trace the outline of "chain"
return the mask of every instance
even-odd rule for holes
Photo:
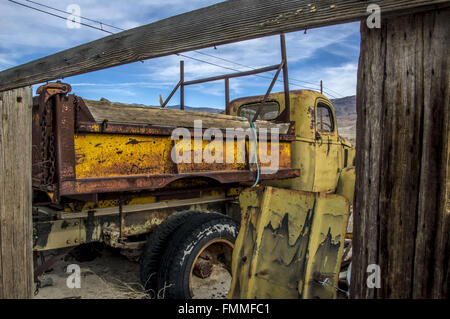
[[[41,129],[41,162],[42,163],[41,168],[41,185],[45,185],[48,177],[47,162],[47,154],[46,154],[48,143],[47,135],[47,131],[48,113],[47,106],[45,106],[43,110],[42,117],[40,125]]]
[[[78,131],[79,123],[78,121],[81,110],[81,108],[78,102],[78,100],[77,96],[74,96],[75,114],[75,129],[77,133]]]
[[[55,172],[55,155],[54,136],[51,132],[49,133],[48,129],[50,118],[51,107],[47,102],[44,108],[42,116],[42,120],[40,124],[41,132],[41,163],[42,161],[41,170],[42,177],[41,181],[41,185],[49,185],[53,183]]]
[[[39,292],[39,290],[41,286],[41,281],[38,279],[36,283],[36,287],[34,292],[34,296],[36,296]]]
[[[52,184],[54,180],[55,172],[55,153],[54,138],[54,134],[51,133],[50,136],[49,150],[50,156],[50,173],[48,177],[47,184]]]

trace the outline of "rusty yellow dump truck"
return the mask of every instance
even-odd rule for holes
[[[179,298],[206,297],[214,284],[222,285],[223,295],[234,298],[334,298],[350,206],[353,200],[355,147],[339,136],[333,103],[321,93],[308,90],[288,91],[286,62],[284,58],[280,65],[251,72],[278,71],[266,95],[241,98],[230,102],[227,89],[225,114],[213,114],[183,110],[183,99],[180,110],[165,108],[167,100],[159,107],[113,103],[107,100],[93,101],[71,94],[71,85],[58,82],[41,85],[33,102],[33,241],[36,280],[56,260],[77,246],[98,242],[119,249],[126,255],[140,260],[142,285],[152,297]],[[285,72],[285,92],[270,93],[274,83],[282,68]],[[48,249],[58,252],[53,257],[41,259],[37,256]],[[175,89],[200,82],[185,82],[182,78]],[[223,77],[226,86],[233,73]]]

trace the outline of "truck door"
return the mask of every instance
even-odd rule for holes
[[[315,171],[313,191],[318,192],[334,192],[337,184],[339,174],[340,162],[338,136],[337,127],[332,105],[324,99],[319,98],[316,100],[315,111],[315,118],[316,128],[315,136],[316,140],[315,145]]]

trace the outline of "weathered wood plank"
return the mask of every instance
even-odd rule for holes
[[[372,1],[350,0],[318,0],[314,1],[304,0],[235,0],[225,2],[176,16],[116,34],[70,49],[0,72],[0,91],[53,80],[142,60],[218,45],[304,29],[308,29],[358,20],[368,15],[367,6],[372,3],[380,4],[383,16],[403,14],[411,10],[424,10],[433,7],[450,5],[450,0],[386,0]]]
[[[425,13],[421,13],[382,21],[382,29],[368,29],[365,25],[361,26],[362,46],[358,76],[357,109],[358,113],[357,142],[357,189],[354,222],[354,235],[351,293],[354,298],[447,298],[448,292],[449,213],[446,204],[448,200],[449,123],[450,81],[449,65],[450,9]],[[367,288],[367,264],[379,264],[381,271],[381,289]]]
[[[450,183],[449,171],[450,157],[449,151],[450,99],[449,71],[450,63],[449,48],[450,28],[449,24],[450,14],[448,11],[446,15],[426,15],[423,22],[424,52],[434,52],[424,60],[423,70],[424,88],[423,92],[424,104],[424,116],[420,184],[418,206],[417,235],[415,249],[413,287],[412,295],[415,299],[424,296],[434,298],[448,298],[450,280],[448,262],[449,255],[450,211],[449,201]],[[439,53],[448,52],[443,56]]]
[[[0,94],[0,214],[0,298],[31,298],[33,281],[32,256],[32,224],[31,209],[32,201],[31,178],[31,134],[32,92],[31,87],[27,87],[4,92]]]
[[[179,127],[194,127],[194,120],[202,120],[202,128],[215,128],[224,129],[241,128],[245,130],[250,128],[250,124],[247,118],[222,114],[216,114],[210,113],[154,107],[112,102],[88,100],[83,100],[97,123],[100,123],[106,120],[110,123],[147,124],[160,126]],[[259,120],[255,122],[255,128],[278,128],[281,134],[287,134],[290,124],[288,123],[276,123]]]
[[[372,107],[357,108],[358,115],[357,128],[357,143],[359,155],[356,159],[357,176],[355,196],[360,200],[355,202],[353,235],[362,240],[353,240],[353,256],[354,264],[358,265],[358,271],[352,271],[352,281],[365,283],[365,270],[369,264],[375,264],[379,261],[377,255],[378,249],[378,241],[363,235],[370,232],[376,239],[378,230],[377,225],[378,195],[370,190],[379,188],[379,162],[372,160],[380,152],[381,144],[379,138],[381,131],[380,115],[383,111],[383,91],[381,86],[372,86],[367,90],[367,81],[378,83],[382,82],[384,77],[384,68],[365,68],[359,67],[358,72],[358,80],[357,87],[358,105],[364,106],[368,105]],[[380,30],[367,30],[366,24],[361,23],[361,31],[369,34],[361,44],[361,52],[376,52],[376,54],[361,54],[359,62],[360,66],[383,65],[385,58],[384,42],[370,34],[380,32]],[[354,298],[374,298],[374,291],[366,291],[362,294],[355,294]]]

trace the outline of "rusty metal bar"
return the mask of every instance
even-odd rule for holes
[[[165,107],[175,93],[180,86],[181,84],[181,80],[175,87],[167,98],[161,106],[163,108]]]
[[[184,110],[184,85],[185,87],[184,78],[184,60],[180,61],[180,109],[183,110]]]
[[[146,124],[131,124],[109,123],[107,127],[102,127],[100,123],[80,122],[79,129],[79,133],[102,133],[113,134],[136,135],[147,135],[168,136],[172,135],[173,128],[164,126],[149,126]],[[288,131],[287,134],[279,134],[279,141],[295,141],[295,135]],[[248,136],[243,132],[235,132],[231,134],[234,136],[248,138]],[[260,136],[260,140],[271,140],[271,136]],[[222,133],[224,138],[228,137],[225,129],[219,129]],[[193,136],[194,133],[194,128],[185,128],[190,131]],[[202,133],[208,129],[206,128],[202,128]]]
[[[180,109],[184,111],[184,86],[216,81],[221,80],[225,80],[225,90],[226,110],[226,114],[229,114],[229,104],[230,100],[229,95],[229,79],[231,78],[247,76],[277,70],[277,74],[279,73],[278,70],[282,67],[283,63],[262,68],[228,74],[211,77],[189,81],[184,81],[184,61],[180,61],[180,81],[163,104],[162,107],[165,107],[172,97],[178,88],[180,88]]]
[[[280,72],[284,65],[285,64],[283,60],[282,62],[279,66],[275,75],[265,95],[262,100],[260,105],[257,110],[254,116],[252,121],[255,122],[257,119],[267,99],[270,94],[273,87],[276,82]]]
[[[290,94],[289,89],[288,74],[287,59],[286,48],[285,39],[285,35],[281,33],[280,37],[281,51],[282,60],[284,64],[283,67],[284,92],[285,94],[285,121],[288,122],[290,121]]]
[[[119,201],[119,242],[125,239],[123,233],[125,232],[123,232],[125,221],[123,211],[123,202],[121,198]],[[88,214],[89,216],[89,213]]]
[[[230,102],[229,85],[229,78],[225,78],[224,80],[225,84],[225,111],[226,115],[229,115],[230,112],[229,107]]]
[[[206,78],[190,81],[185,82],[184,85],[190,85],[221,80],[228,78],[240,77],[245,76],[257,74],[275,70],[277,70],[279,66],[279,64],[271,66],[247,71],[234,73],[223,75],[212,77]]]
[[[206,204],[224,202],[236,200],[236,197],[214,196],[204,198],[193,198],[177,200],[156,202],[157,203],[131,205],[129,206],[104,208],[87,210],[75,212],[64,212],[58,211],[57,213],[58,219],[62,219],[66,220],[69,219],[86,218],[90,213],[97,217],[100,216],[106,216],[117,215],[121,216],[125,214],[136,213],[140,212],[172,208],[202,204]]]
[[[39,279],[40,274],[41,275],[48,269],[58,261],[66,256],[71,250],[75,248],[75,246],[71,246],[73,247],[68,247],[61,250],[54,256],[40,265],[38,267],[37,262],[37,258],[34,259],[35,264],[34,265],[34,280],[36,283]]]
[[[145,190],[153,190],[160,189],[177,180],[188,178],[209,178],[223,184],[232,183],[251,182],[255,180],[256,176],[256,171],[244,170],[234,170],[232,171],[221,171],[199,172],[158,175],[151,175],[121,176],[94,178],[83,178],[72,181],[62,181],[60,188],[60,195],[63,196],[98,193],[99,189],[104,193]],[[276,173],[270,174],[260,174],[260,180],[266,180],[285,179],[297,177],[300,175],[299,169],[280,168]]]

